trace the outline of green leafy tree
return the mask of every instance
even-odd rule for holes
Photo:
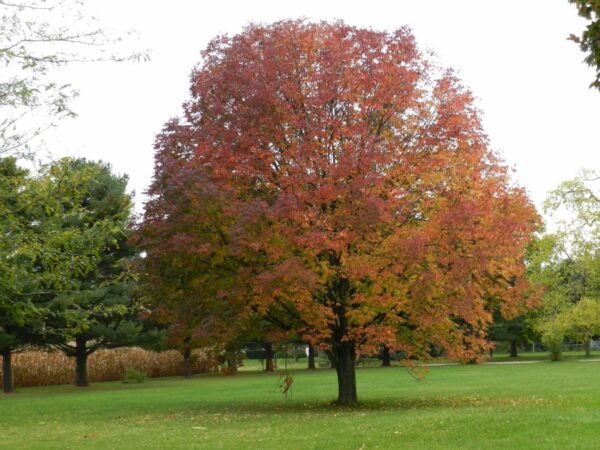
[[[37,315],[36,307],[26,298],[17,299],[14,293],[22,289],[20,285],[24,283],[24,268],[30,266],[30,261],[26,258],[20,257],[17,239],[23,236],[19,233],[25,214],[12,214],[18,210],[23,211],[22,198],[19,194],[27,182],[28,172],[18,167],[14,158],[1,158],[0,163],[0,214],[2,214],[0,236],[0,350],[2,354],[3,391],[7,393],[12,392],[12,378],[11,355],[12,350],[21,344],[21,331],[29,328]]]
[[[586,53],[585,62],[596,70],[596,75],[594,80],[590,86],[600,90],[600,0],[569,0],[569,2],[575,4],[578,9],[579,15],[583,17],[589,21],[586,28],[580,36],[571,35],[570,38],[579,44],[582,51]]]
[[[591,341],[594,336],[600,335],[600,299],[583,298],[583,299],[571,307],[566,314],[565,320],[566,324],[566,334],[576,342],[585,344],[585,354],[587,357],[591,356]]]
[[[566,333],[567,326],[564,320],[565,316],[562,314],[558,314],[554,316],[550,315],[544,320],[538,322],[537,330],[540,334],[542,344],[547,348],[551,355],[551,359],[554,361],[559,361],[562,357],[562,348]]]
[[[540,341],[549,351],[553,360],[561,360],[562,348],[570,321],[569,312],[573,305],[580,301],[582,292],[581,279],[577,274],[577,265],[565,258],[560,251],[560,247],[556,247],[558,242],[556,235],[548,235],[542,238],[545,244],[553,244],[551,253],[546,255],[546,261],[538,267],[536,272],[531,275],[532,281],[543,287],[542,307],[532,313],[535,332],[539,335]]]
[[[557,188],[550,192],[550,194],[544,205],[546,212],[554,212],[562,208],[571,213],[569,220],[563,220],[561,223],[563,227],[570,226],[569,232],[580,231],[576,234],[573,234],[571,240],[579,240],[587,235],[591,239],[600,239],[600,172],[596,170],[582,169],[575,178],[562,182]]]
[[[587,344],[593,335],[595,319],[594,302],[600,298],[600,200],[599,187],[600,176],[595,171],[583,170],[576,178],[564,182],[551,192],[545,204],[546,212],[558,217],[567,217],[558,221],[558,229],[555,233],[545,236],[538,241],[538,251],[532,262],[530,280],[544,287],[543,304],[536,320],[536,329],[540,334],[542,343],[548,347],[554,359],[559,359],[564,338],[568,337]]]
[[[89,229],[99,223],[104,223],[107,230],[96,258],[89,270],[74,277],[75,286],[70,290],[54,296],[48,303],[50,311],[47,320],[47,326],[50,330],[49,342],[76,360],[75,384],[79,386],[88,386],[87,365],[88,356],[100,348],[113,348],[137,343],[143,328],[137,316],[144,308],[143,300],[135,293],[135,281],[132,275],[131,262],[136,255],[135,249],[129,242],[132,201],[130,195],[126,193],[127,177],[114,175],[108,165],[100,162],[92,162],[81,159],[65,159],[55,165],[55,170],[61,171],[65,165],[69,165],[74,174],[80,171],[94,173],[93,177],[84,179],[77,177],[67,180],[70,190],[86,193],[78,201],[65,205],[66,211],[73,207],[79,213],[65,221],[65,226],[81,230]]]
[[[91,170],[74,171],[72,165],[66,161],[51,167],[46,167],[34,176],[18,167],[14,158],[0,159],[0,293],[0,350],[3,356],[3,370],[4,392],[12,391],[11,356],[13,351],[29,344],[39,344],[55,332],[48,326],[50,301],[53,297],[70,292],[77,287],[77,278],[85,276],[93,267],[100,251],[110,233],[110,224],[106,221],[95,222],[86,227],[75,227],[74,222],[83,214],[87,193],[80,186],[93,182],[97,174]]]
[[[558,275],[560,285],[567,290],[566,294],[572,302],[577,302],[584,297],[600,298],[600,173],[589,170],[582,170],[576,178],[561,183],[558,188],[551,192],[545,204],[546,211],[556,216],[568,217],[559,221],[558,230],[555,235],[555,250],[560,261]]]
[[[55,76],[56,70],[73,63],[99,61],[122,61],[126,59],[148,59],[148,52],[140,54],[118,49],[116,44],[119,39],[104,32],[93,19],[82,14],[82,2],[78,0],[19,0],[14,2],[0,1],[0,126],[0,156],[32,157],[38,149],[36,138],[63,118],[75,116],[70,104],[78,92],[68,83],[58,83]],[[79,265],[88,265],[96,246],[88,243],[86,248],[78,247],[86,234],[92,240],[96,228],[76,231],[60,225],[62,203],[77,202],[77,192],[65,193],[61,187],[61,176],[40,185],[40,178],[30,176],[20,169],[20,175],[15,177],[16,163],[7,159],[2,162],[3,177],[0,195],[0,228],[4,233],[0,238],[0,291],[0,346],[3,351],[5,390],[12,390],[10,365],[12,348],[24,339],[16,340],[16,330],[35,332],[43,316],[39,303],[44,303],[48,298],[38,292],[63,292],[73,282],[63,275],[76,275]],[[61,249],[72,248],[72,254],[63,254]],[[35,318],[37,326],[25,321]]]
[[[553,360],[560,360],[563,343],[566,337],[575,342],[585,344],[585,353],[587,357],[591,356],[591,341],[594,336],[600,335],[600,303],[599,299],[584,298],[574,305],[559,296],[550,296],[546,300],[544,317],[537,322],[542,342],[549,350]]]

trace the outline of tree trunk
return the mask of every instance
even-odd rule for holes
[[[182,352],[183,360],[182,369],[183,367],[183,376],[186,378],[191,378],[193,374],[193,371],[191,355],[191,351],[188,347],[184,348]]]
[[[357,403],[357,399],[356,378],[354,362],[355,355],[354,344],[347,342],[341,342],[336,349],[337,359],[336,369],[338,381],[338,398],[336,402],[338,405],[349,406]]]
[[[585,356],[587,357],[591,357],[591,339],[587,339],[585,345]]]
[[[2,379],[3,391],[6,395],[13,392],[12,371],[12,354],[11,349],[6,349],[1,352],[2,354],[2,365],[3,375]]]
[[[227,373],[230,375],[236,375],[238,371],[236,356],[232,354],[227,360]]]
[[[518,356],[517,347],[517,341],[514,339],[510,341],[510,357],[516,357]]]
[[[315,365],[315,351],[313,346],[309,344],[308,347],[308,369],[310,369],[312,370],[316,368]]]
[[[85,387],[89,386],[89,383],[87,369],[87,362],[88,356],[86,343],[88,342],[85,338],[78,336],[76,339],[76,350],[75,354],[76,362],[75,385],[79,387]]]
[[[265,371],[269,372],[273,372],[274,370],[274,354],[273,350],[272,345],[271,343],[264,343],[263,345],[265,353],[265,360],[266,362],[265,367]]]
[[[385,367],[391,367],[390,351],[389,347],[384,345],[383,348],[381,358],[382,356],[382,366]]]

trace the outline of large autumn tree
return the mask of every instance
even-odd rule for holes
[[[191,78],[191,98],[185,105],[185,117],[169,122],[157,139],[155,177],[141,230],[147,276],[163,300],[197,312],[204,329],[211,322],[223,330],[254,314],[285,330],[294,330],[306,341],[329,349],[335,360],[339,386],[337,403],[347,405],[357,401],[354,359],[357,351],[375,352],[384,345],[411,357],[427,357],[431,348],[443,349],[448,358],[472,360],[488,347],[485,333],[497,308],[509,317],[526,304],[527,284],[524,278],[523,252],[538,218],[523,190],[510,184],[506,169],[490,149],[471,95],[450,71],[440,70],[420,52],[410,31],[404,28],[388,33],[333,23],[285,21],[269,25],[251,25],[236,37],[219,36],[209,44]]]

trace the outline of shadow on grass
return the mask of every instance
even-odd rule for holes
[[[215,415],[255,415],[274,414],[278,415],[315,414],[345,414],[379,412],[406,412],[433,409],[472,409],[476,408],[499,409],[526,408],[537,408],[548,404],[549,400],[539,397],[506,398],[475,396],[458,396],[456,397],[432,397],[393,399],[365,399],[353,406],[338,406],[334,402],[314,401],[305,402],[292,400],[283,400],[279,402],[239,402],[232,401],[220,404],[194,405],[187,404],[181,410],[181,414],[201,414],[206,416]]]

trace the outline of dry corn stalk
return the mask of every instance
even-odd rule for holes
[[[112,381],[121,380],[127,367],[144,373],[150,377],[164,377],[180,375],[182,371],[182,355],[177,351],[173,350],[161,352],[155,352],[133,347],[107,350],[98,350],[89,357],[88,366],[90,381]],[[66,384],[72,383],[74,379],[75,361],[58,351],[30,350],[13,354],[13,367],[14,385],[18,387]],[[194,350],[192,360],[194,373],[200,373],[210,371],[212,365],[205,353],[200,350]]]

